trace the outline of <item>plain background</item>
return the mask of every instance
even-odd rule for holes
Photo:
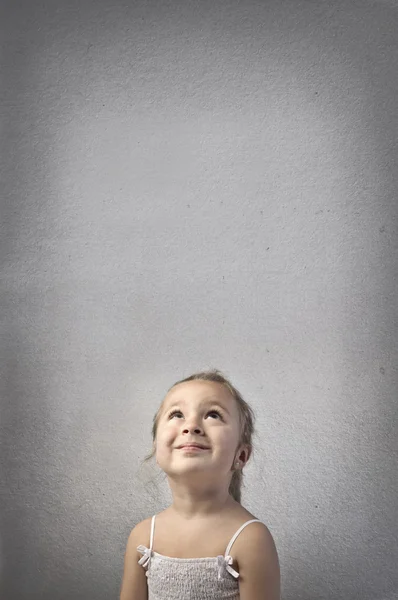
[[[121,0],[51,1],[3,0],[1,7],[1,495],[0,516],[2,600],[106,600],[118,598],[126,540],[133,525],[167,506],[171,498],[162,474],[139,465],[151,448],[151,420],[169,386],[203,368],[220,368],[238,388],[258,416],[254,455],[246,469],[243,504],[267,524],[277,544],[281,566],[283,600],[390,600],[398,598],[397,365],[398,200],[398,4],[392,1],[334,0],[209,1]]]

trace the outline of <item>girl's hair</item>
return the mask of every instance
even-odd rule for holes
[[[252,437],[254,433],[254,427],[255,417],[252,409],[243,398],[239,392],[225,376],[217,369],[210,370],[196,373],[182,380],[178,381],[169,388],[168,392],[175,386],[181,383],[197,380],[209,381],[219,383],[226,387],[236,402],[239,413],[240,427],[240,433],[238,446],[243,444],[249,446],[249,459],[253,451]],[[234,470],[229,487],[229,493],[237,502],[241,503],[241,489],[243,477],[242,469]],[[164,400],[153,418],[152,434],[153,444],[152,452],[144,458],[143,462],[150,461],[155,455],[155,444],[158,425],[161,410]]]

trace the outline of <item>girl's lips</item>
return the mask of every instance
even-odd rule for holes
[[[184,446],[179,449],[186,451],[198,452],[208,450],[208,448],[202,448],[195,446]]]

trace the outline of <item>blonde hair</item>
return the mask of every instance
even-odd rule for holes
[[[175,383],[169,388],[168,392],[175,386],[181,383],[197,380],[201,380],[219,383],[225,386],[235,400],[239,413],[240,426],[239,445],[245,445],[249,447],[249,459],[252,454],[253,450],[252,438],[254,433],[254,427],[255,417],[252,409],[244,399],[240,393],[224,375],[218,369],[214,369],[206,371],[199,372],[192,375]],[[241,490],[243,478],[243,474],[241,469],[234,470],[229,487],[229,493],[237,502],[241,503]],[[155,455],[155,443],[159,419],[164,400],[153,418],[152,432],[153,446],[152,452],[144,458],[143,462],[151,460]]]

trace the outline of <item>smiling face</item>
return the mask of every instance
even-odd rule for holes
[[[235,400],[223,384],[201,380],[195,380],[178,384],[171,389],[166,396],[159,417],[156,438],[156,459],[159,466],[170,476],[176,478],[205,475],[214,479],[220,478],[226,481],[230,479],[233,462],[237,455],[239,441],[240,425],[238,408]],[[177,447],[192,442],[205,446],[206,450],[190,451]]]

